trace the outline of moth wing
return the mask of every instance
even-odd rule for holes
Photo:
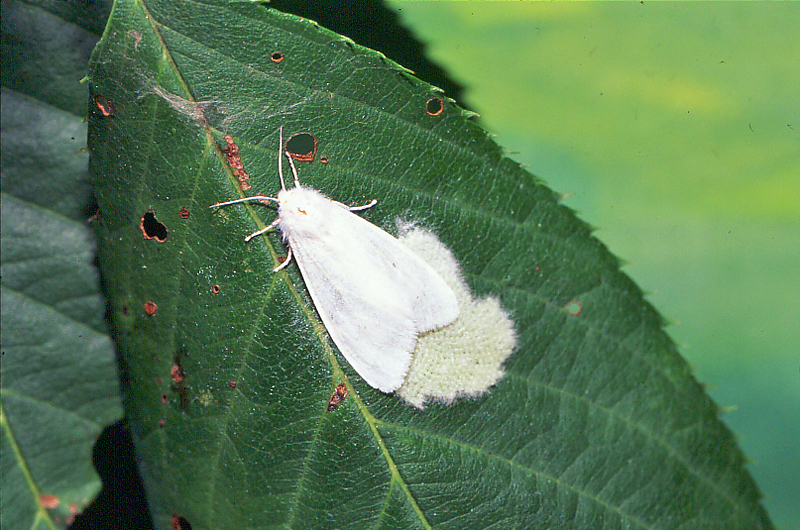
[[[371,230],[366,233],[373,239],[375,259],[392,265],[386,276],[394,277],[394,285],[400,288],[411,304],[417,332],[424,332],[440,328],[454,321],[459,313],[459,307],[454,292],[434,269],[411,250],[394,237],[367,221],[358,217],[359,221],[367,224]]]
[[[288,209],[282,209],[280,227],[288,241],[315,306],[333,341],[351,365],[368,384],[385,392],[394,391],[402,385],[410,364],[418,333],[443,326],[453,321],[458,313],[458,305],[452,290],[430,266],[395,238],[367,221],[318,194],[327,204],[315,204],[316,198],[302,197],[307,204],[300,216]]]
[[[321,245],[309,240],[295,240],[290,237],[289,241],[295,258],[313,302],[331,338],[350,364],[368,384],[385,392],[392,392],[401,386],[410,365],[412,353],[416,344],[417,329],[413,317],[413,310],[408,299],[391,286],[380,289],[382,283],[375,275],[375,267],[362,267],[351,251],[337,246]]]

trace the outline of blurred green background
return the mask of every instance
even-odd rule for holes
[[[648,298],[672,324],[667,330],[717,403],[727,412],[722,418],[737,435],[774,522],[785,530],[797,529],[800,515],[800,145],[800,3],[542,3],[402,2],[388,4],[427,47],[426,54],[466,88],[463,102],[481,115],[480,122],[511,155],[558,192],[569,194],[564,203],[578,211],[614,253],[628,262],[624,269],[649,294]]]

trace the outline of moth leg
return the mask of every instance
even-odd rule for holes
[[[273,272],[277,272],[286,267],[289,263],[291,261],[292,253],[291,247],[289,247],[288,251],[287,256],[283,263],[273,269]]]
[[[361,206],[351,207],[345,205],[341,205],[343,206],[351,211],[361,211],[370,208],[376,204],[377,204],[377,200],[373,199],[367,204]]]
[[[245,238],[245,242],[247,242],[251,240],[251,239],[268,231],[275,227],[279,222],[279,218],[278,218],[269,225],[264,228],[252,233]]]

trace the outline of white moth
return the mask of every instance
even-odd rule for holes
[[[313,302],[333,341],[350,364],[368,384],[384,392],[392,392],[403,384],[420,333],[437,329],[453,322],[459,314],[459,306],[454,292],[432,267],[394,237],[351,212],[372,207],[376,202],[353,208],[332,200],[312,188],[301,186],[292,158],[286,153],[294,178],[294,188],[286,190],[282,171],[283,141],[280,129],[279,170],[281,189],[276,199],[260,195],[214,204],[211,208],[254,200],[269,200],[278,204],[278,217],[272,224],[247,236],[246,241],[277,226],[289,247],[287,258],[275,271],[285,267],[294,256]]]

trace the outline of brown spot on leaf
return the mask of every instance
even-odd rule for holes
[[[158,309],[157,304],[151,301],[149,301],[144,304],[144,310],[148,316],[154,316],[157,312]]]
[[[60,499],[55,495],[41,494],[39,500],[41,505],[46,509],[53,509],[57,508],[60,503]]]
[[[99,109],[101,118],[114,117],[115,115],[115,109],[112,101],[104,96],[99,95],[94,98],[95,105],[97,109]]]
[[[184,378],[184,373],[182,367],[178,363],[174,363],[171,369],[171,375],[173,382],[177,383],[181,383]]]
[[[182,219],[188,219],[190,215],[190,212],[188,208],[184,207],[182,207],[179,212],[179,217]]]
[[[226,158],[233,173],[237,178],[240,184],[240,189],[245,192],[253,187],[247,182],[250,176],[245,170],[239,154],[239,148],[231,136],[226,135],[225,139],[228,147],[223,150],[226,154]]]
[[[329,161],[328,157],[326,156],[321,156],[319,161],[323,164],[327,164]]]
[[[348,393],[348,389],[345,383],[343,382],[337,385],[330,397],[329,402],[327,409],[328,412],[332,412],[336,410],[340,402],[346,397]]]
[[[142,39],[142,35],[137,31],[132,29],[126,32],[127,36],[133,39],[134,43],[134,50],[138,52],[138,47]]]
[[[187,386],[186,375],[181,363],[181,359],[187,355],[184,346],[180,346],[174,357],[173,366],[171,367],[170,372],[173,383],[170,389],[178,395],[178,402],[181,409],[187,408],[189,404],[189,390]]]

